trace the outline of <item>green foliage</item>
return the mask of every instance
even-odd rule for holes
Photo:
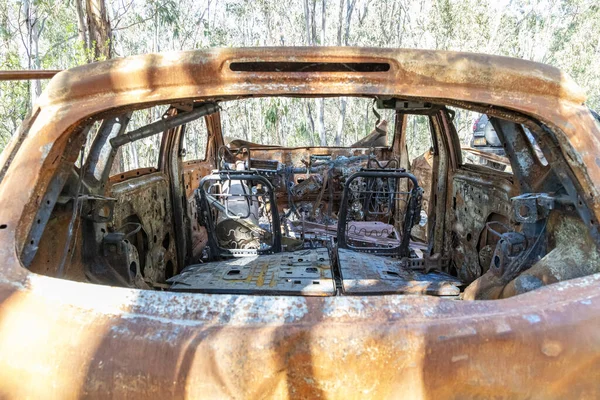
[[[265,113],[264,119],[265,125],[268,130],[275,131],[279,117],[279,100],[275,99],[274,101],[272,100],[267,109]]]
[[[436,48],[447,50],[450,49],[450,43],[455,38],[457,26],[456,27],[457,17],[455,14],[455,9],[450,0],[435,0],[429,27],[431,31],[436,39]]]

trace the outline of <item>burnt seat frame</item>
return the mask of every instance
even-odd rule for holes
[[[210,251],[209,260],[217,260],[222,258],[258,255],[278,253],[282,251],[281,227],[279,215],[276,205],[276,199],[273,185],[264,177],[258,174],[247,171],[221,171],[206,176],[200,180],[199,188],[194,193],[198,210],[199,223],[207,228],[208,234],[208,244]],[[211,182],[223,182],[232,180],[250,182],[254,182],[262,184],[267,191],[270,204],[275,206],[271,208],[271,219],[272,239],[271,246],[266,249],[231,249],[225,248],[219,245],[216,235],[216,227],[212,210],[212,206],[209,201],[206,189],[207,185]]]
[[[338,248],[348,249],[363,252],[389,256],[410,257],[410,250],[409,246],[411,229],[415,224],[420,214],[423,190],[419,186],[416,177],[402,169],[391,169],[387,170],[375,169],[364,169],[351,175],[344,184],[344,186],[338,221],[337,234]],[[412,185],[408,193],[407,206],[402,224],[400,245],[395,247],[358,247],[350,245],[347,237],[348,223],[348,212],[350,193],[350,186],[357,178],[366,178],[367,181],[372,181],[376,179],[384,179],[388,180],[393,179],[398,183],[400,179],[406,179],[410,181]],[[396,200],[393,207],[397,207]]]

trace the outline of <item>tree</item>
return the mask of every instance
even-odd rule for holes
[[[304,11],[307,43],[312,46],[316,46],[317,36],[316,25],[315,20],[316,0],[312,0],[312,10],[309,6],[309,0],[304,0]],[[319,133],[320,143],[321,146],[327,146],[327,138],[325,124],[325,102],[323,98],[318,98],[315,100],[318,112],[317,123],[317,128]],[[322,0],[321,19],[321,23],[320,44],[324,46],[326,39],[326,0]]]
[[[112,32],[108,15],[106,9],[105,0],[86,0],[86,7],[88,36],[89,40],[88,45],[94,60],[104,60],[112,58]]]
[[[339,21],[337,35],[337,46],[342,46],[342,37],[343,35],[343,45],[348,47],[350,25],[352,14],[356,0],[340,0],[339,17]],[[345,122],[347,101],[346,97],[340,97],[339,102],[339,116],[336,129],[335,142],[334,140],[335,146],[340,146]],[[342,35],[342,32],[345,25],[345,33]],[[344,17],[344,9],[345,11],[345,20]]]
[[[88,62],[92,62],[100,60],[106,60],[112,58],[113,49],[112,36],[112,31],[109,17],[106,7],[105,0],[75,0],[78,25],[78,36],[85,46]],[[124,147],[120,147],[117,151],[111,170],[111,174],[115,174],[125,170],[123,155]],[[139,161],[136,146],[129,145],[128,147],[131,153],[130,157],[136,169]],[[83,7],[81,1],[85,1],[85,17]]]
[[[39,46],[40,34],[43,28],[44,21],[38,18],[38,8],[34,1],[28,0],[24,0],[22,3],[22,12],[26,33],[26,39],[23,40],[27,54],[27,69],[40,69]],[[38,80],[32,80],[30,86],[31,105],[34,104],[41,93],[41,82]]]

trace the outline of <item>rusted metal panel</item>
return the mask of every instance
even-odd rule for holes
[[[427,294],[445,296],[459,296],[461,282],[454,277],[441,273],[434,272],[425,274],[414,270],[405,261],[375,255],[356,252],[345,249],[338,249],[338,255],[344,292],[348,294],[389,294],[393,293],[404,294]]]
[[[510,199],[516,192],[509,179],[499,177],[487,176],[483,179],[479,175],[462,173],[453,177],[451,204],[452,212],[447,214],[450,220],[449,224],[453,236],[451,240],[453,248],[453,259],[457,269],[458,276],[466,282],[471,282],[482,274],[489,265],[482,265],[480,258],[480,238],[491,215],[504,216],[507,221],[512,211]]]
[[[1,159],[0,207],[0,300],[0,390],[6,398],[155,397],[221,398],[226,397],[384,398],[402,395],[423,398],[600,398],[600,278],[598,274],[555,284],[517,297],[495,301],[461,302],[420,296],[276,297],[168,293],[99,286],[39,276],[22,268],[18,256],[41,199],[79,122],[97,113],[193,98],[229,98],[256,95],[389,95],[480,103],[515,110],[547,123],[557,134],[557,141],[581,187],[584,200],[600,218],[600,131],[583,103],[585,96],[559,70],[527,61],[462,53],[409,50],[320,48],[314,49],[232,49],[139,56],[93,64],[57,74],[32,114]],[[229,71],[231,60],[369,61],[390,63],[390,72],[362,73],[248,73]]]
[[[157,169],[154,167],[144,167],[146,168],[141,168],[124,172],[114,175],[109,178],[109,183],[114,184],[128,180],[137,177],[146,175],[157,172]]]
[[[542,289],[538,293],[492,302],[459,302],[428,297],[402,296],[309,298],[159,293],[88,285],[31,275],[19,288],[3,282],[0,333],[0,379],[4,392],[15,398],[31,397],[58,398],[154,397],[215,398],[231,397],[314,398],[319,395],[330,398],[386,398],[406,392],[417,398],[594,398],[599,395],[597,357],[600,348],[598,319],[589,317],[600,313],[600,297],[597,290],[599,276],[583,278]]]
[[[69,207],[60,211],[55,211],[48,223],[39,242],[39,247],[33,260],[28,269],[32,272],[49,276],[57,276],[59,264],[56,260],[60,260],[63,253],[70,220],[72,216],[72,209]],[[63,278],[82,282],[86,282],[85,269],[83,264],[82,249],[82,238],[80,234],[71,246],[65,265],[65,269]]]
[[[210,174],[214,168],[206,162],[197,160],[198,161],[191,161],[185,162],[183,167],[184,179],[184,185],[186,193],[186,197],[189,199],[193,196],[193,193],[199,186],[200,181],[202,177]]]
[[[167,177],[158,172],[137,177],[139,170],[128,172],[135,177],[123,182],[115,183],[109,188],[109,195],[117,199],[113,219],[113,229],[118,230],[128,222],[141,223],[144,239],[139,239],[145,243],[139,243],[137,247],[145,251],[140,255],[145,279],[148,283],[163,282],[168,276],[169,271],[177,271],[176,245],[172,221],[172,206],[169,194],[169,185]],[[119,180],[123,179],[123,175],[116,176]]]
[[[486,300],[510,297],[534,290],[546,285],[561,281],[600,273],[600,256],[595,243],[586,227],[579,218],[556,212],[552,212],[547,223],[549,232],[552,232],[550,239],[553,249],[531,267],[525,271],[516,278],[509,281],[503,279],[491,270],[487,272],[466,289],[464,295],[465,299],[479,299]]]
[[[179,275],[171,279],[173,283],[172,290],[189,292],[198,291],[205,293],[270,294],[278,294],[316,296],[332,296],[335,292],[335,285],[333,279],[331,261],[327,249],[322,248],[314,250],[304,250],[260,256],[245,257],[229,260],[189,266]]]
[[[0,73],[0,81],[5,80],[29,80],[50,79],[60,72],[62,70],[2,70]]]
[[[68,101],[108,92],[102,84],[113,86],[117,84],[128,91],[173,84],[184,87],[193,82],[205,86],[220,86],[224,94],[228,91],[227,84],[235,82],[243,86],[262,83],[267,91],[282,91],[288,88],[298,89],[319,86],[327,92],[328,86],[352,79],[355,85],[351,88],[336,87],[340,92],[351,90],[356,93],[364,93],[361,89],[370,86],[370,91],[380,91],[387,81],[405,87],[414,86],[414,90],[437,94],[431,97],[438,97],[450,89],[462,88],[470,91],[474,97],[505,93],[507,98],[517,98],[522,95],[529,100],[532,96],[566,100],[574,104],[582,104],[585,99],[584,92],[565,74],[551,66],[520,59],[480,54],[419,50],[369,48],[336,48],[320,47],[318,53],[312,48],[276,48],[215,49],[165,54],[151,54],[110,60],[106,62],[91,64],[64,71],[53,84],[69,90],[62,91],[50,89],[52,96],[48,99],[53,102]],[[274,71],[244,72],[232,71],[229,64],[243,60],[261,62],[277,61],[322,63],[339,62],[385,62],[390,64],[390,70],[383,72],[319,72],[307,73],[295,72],[283,73]],[[155,72],[170,69],[174,74],[150,80],[147,74],[137,72]],[[121,80],[122,75],[108,78],[108,71],[124,72],[131,78],[127,81]],[[435,87],[430,84],[433,77],[437,83]],[[420,97],[429,97],[424,92]]]

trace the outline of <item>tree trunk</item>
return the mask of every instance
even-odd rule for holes
[[[335,146],[340,146],[341,144],[341,137],[343,133],[344,124],[345,120],[346,108],[347,99],[345,97],[341,97],[340,100],[340,117],[339,115],[337,126],[335,140]]]
[[[90,61],[109,59],[112,57],[112,32],[105,4],[105,0],[86,0],[86,7],[89,42],[92,52],[93,60]]]
[[[320,139],[320,146],[327,146],[327,139],[324,119],[325,107],[324,98],[318,98],[316,100],[318,108],[318,127]],[[321,37],[320,44],[325,46],[326,20],[326,0],[322,0],[321,33]]]
[[[28,0],[24,0],[22,4],[22,11],[27,31],[27,46],[26,50],[28,58],[28,69],[40,69],[39,52],[39,47],[40,23],[37,14],[37,7],[33,1]],[[41,93],[41,82],[38,80],[32,80],[29,87],[31,106],[34,105]]]
[[[320,140],[320,146],[327,146],[327,139],[324,118],[324,98],[317,98],[316,101],[318,109],[318,119],[317,124]]]
[[[314,146],[314,139],[315,127],[314,120],[312,116],[312,111],[310,105],[310,99],[306,99],[305,101],[306,109],[306,115],[309,122],[310,130],[310,136],[309,140],[310,146]]]
[[[315,20],[316,10],[316,0],[312,0],[311,20],[312,36],[312,40],[313,46],[316,42],[317,38],[316,24]]]
[[[152,52],[156,52],[154,53],[160,52],[159,33],[160,22],[158,17],[158,13],[155,13],[154,22],[153,41],[153,45]]]
[[[32,8],[32,18],[33,22],[31,26],[31,42],[32,46],[31,50],[32,60],[31,69],[40,69],[39,46],[39,40],[40,34],[39,21],[37,17],[37,11],[34,5]],[[33,106],[42,92],[41,87],[41,80],[32,80],[31,100],[32,106]]]
[[[259,126],[259,139],[258,143],[263,143],[264,137],[264,128],[265,124],[263,119],[263,122],[258,124]],[[265,115],[263,112],[264,111],[263,106],[263,99],[259,99],[259,116],[261,117]],[[270,141],[268,144],[272,144]]]
[[[321,18],[322,16],[321,25],[322,29],[321,30],[321,36],[320,45],[323,46],[325,45],[325,41],[326,35],[325,37],[326,29],[326,0],[322,0],[322,13]]]
[[[356,1],[357,0],[347,0],[346,19],[346,24],[344,38],[344,46],[348,46],[349,41],[350,25],[352,15]]]
[[[342,41],[342,37],[344,16],[344,8],[345,0],[339,0],[339,14],[338,23],[339,21],[337,32],[337,46],[341,46]]]
[[[80,0],[85,2],[86,23],[83,22],[83,10],[77,10],[78,18],[82,18],[78,23],[78,29],[85,25],[87,26],[87,35],[79,35],[80,39],[84,36],[84,40],[87,46],[89,52],[88,61],[93,62],[99,60],[106,60],[112,58],[112,31],[104,0]],[[123,147],[120,147],[117,151],[112,165],[110,174],[115,175],[125,170],[123,155]]]
[[[312,40],[311,27],[311,17],[310,13],[309,4],[308,5],[309,0],[304,0],[304,6],[305,26],[307,39],[307,43],[308,45],[312,45],[313,44]]]
[[[340,0],[339,23],[337,37],[337,45],[342,46],[342,34],[344,23],[344,1],[346,1],[346,29],[345,34],[343,37],[345,46],[349,45],[348,44],[350,21],[355,0]],[[339,103],[340,114],[338,119],[335,140],[335,146],[341,146],[341,138],[342,137],[346,114],[347,98],[340,96]]]
[[[135,145],[135,142],[129,144],[131,161],[131,168],[129,169],[137,169],[139,168],[139,164],[137,148]]]
[[[245,135],[244,139],[247,141],[254,141],[251,119],[251,117],[247,106],[249,102],[245,101],[243,103],[247,129],[245,131]]]
[[[278,113],[276,114],[275,123],[275,136],[277,139],[278,143],[275,144],[280,145],[285,147],[284,142],[284,140],[282,132],[280,132],[280,128],[279,117]]]
[[[83,43],[84,48],[87,49],[89,48],[89,44],[87,38],[87,27],[85,21],[85,15],[82,3],[82,0],[75,0],[77,20],[78,30],[78,37],[81,43]]]

